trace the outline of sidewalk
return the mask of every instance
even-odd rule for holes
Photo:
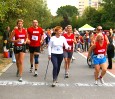
[[[108,69],[108,71],[115,75],[115,61],[113,61],[112,65],[113,63],[112,69]],[[87,58],[88,53],[86,52],[82,52],[84,53],[80,53],[86,56]]]

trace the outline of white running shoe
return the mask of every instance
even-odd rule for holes
[[[97,85],[98,85],[98,80],[95,80],[94,84]]]
[[[52,86],[53,87],[57,86],[56,85],[56,81],[53,81]]]
[[[30,68],[30,73],[32,73],[33,69],[33,67]]]
[[[75,60],[76,58],[72,56],[72,59]]]
[[[35,69],[34,76],[35,77],[39,76],[38,75],[37,69],[36,71]]]
[[[18,80],[20,82],[22,82],[23,81],[21,76]]]
[[[99,78],[99,79],[101,83],[101,84],[105,84],[104,80],[102,79],[104,78]]]

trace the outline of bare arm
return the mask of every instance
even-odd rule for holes
[[[107,36],[105,34],[105,39],[107,42],[108,45],[110,43]]]

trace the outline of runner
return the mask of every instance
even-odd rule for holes
[[[105,57],[107,47],[107,43],[104,39],[104,36],[100,33],[99,33],[96,38],[96,40],[95,44],[94,44],[89,48],[88,57],[88,59],[91,55],[92,50],[94,54],[93,57],[93,61],[95,69],[95,83],[97,86],[98,82],[98,78],[103,85],[104,83],[103,77],[105,74],[107,69],[106,56]],[[100,76],[99,77],[100,68],[102,68],[102,71]]]
[[[91,39],[91,45],[93,45],[94,44],[96,40],[96,36],[100,33],[103,34],[105,42],[106,40],[108,45],[109,41],[106,35],[103,33],[102,26],[98,26],[96,30],[96,33],[92,35],[94,36],[91,36],[90,41]]]
[[[22,19],[18,19],[17,23],[17,27],[19,28],[15,28],[12,32],[10,36],[10,41],[14,43],[14,51],[16,59],[17,71],[16,76],[17,74],[17,78],[19,75],[20,79],[19,77],[19,82],[22,82],[22,78],[23,66],[25,64],[23,64],[26,48],[26,46],[25,46],[27,39],[27,32],[23,27],[23,20]],[[16,37],[15,38],[15,39],[12,38]]]
[[[72,26],[70,25],[68,25],[67,28],[67,33],[64,33],[63,36],[65,37],[68,44],[71,48],[70,50],[66,49],[65,48],[64,46],[64,53],[65,67],[65,78],[68,78],[69,76],[69,72],[70,64],[73,53],[73,46],[75,42],[76,44],[76,40],[72,30]]]
[[[55,87],[58,77],[60,71],[60,67],[63,59],[63,44],[67,50],[69,47],[69,45],[68,45],[66,40],[65,37],[61,36],[62,32],[62,27],[58,26],[56,26],[55,29],[55,34],[56,32],[55,36],[52,36],[48,45],[48,51],[49,55],[48,58],[52,60],[51,61],[53,65],[53,82],[52,87]]]
[[[31,63],[30,72],[34,71],[33,70],[33,59],[35,62],[35,67],[34,76],[37,77],[38,76],[38,72],[37,71],[39,63],[39,59],[40,47],[43,42],[43,29],[42,28],[38,26],[38,21],[37,20],[33,20],[33,26],[28,28],[27,30],[28,32],[28,36],[29,40],[28,41],[29,45],[30,57],[30,65]]]

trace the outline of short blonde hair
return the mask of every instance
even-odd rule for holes
[[[67,28],[71,27],[72,29],[72,25],[67,25]]]
[[[17,21],[17,25],[19,22],[23,22],[21,23],[25,22],[21,19],[18,19]]]

